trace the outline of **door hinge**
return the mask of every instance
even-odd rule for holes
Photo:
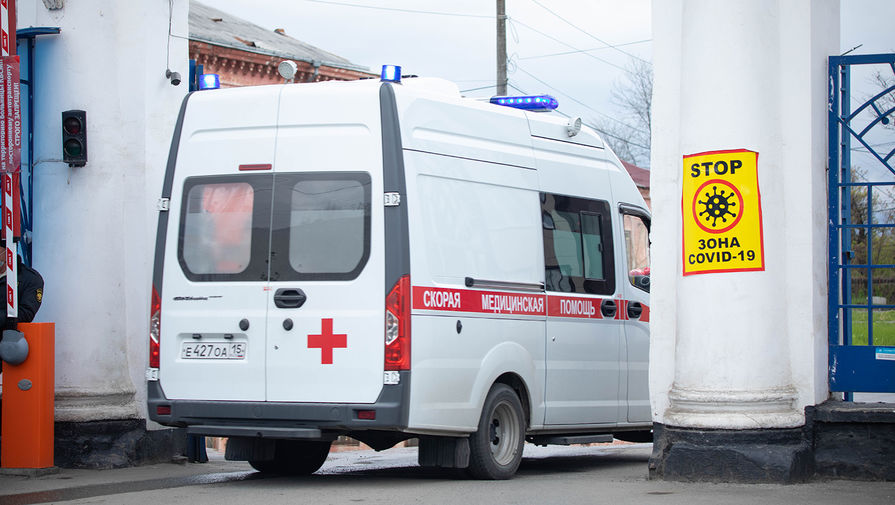
[[[384,192],[384,207],[396,207],[400,205],[401,201],[401,197],[400,193],[396,192]]]
[[[168,211],[169,209],[170,199],[168,198],[159,198],[157,202],[157,210],[160,211]]]

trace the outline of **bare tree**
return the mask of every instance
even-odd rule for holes
[[[611,101],[620,111],[614,118],[598,121],[599,129],[604,135],[606,141],[620,158],[639,166],[649,167],[650,156],[651,106],[653,82],[652,64],[643,60],[633,59],[623,80],[616,81],[611,92]]]
[[[878,86],[880,92],[889,89],[895,88],[895,76],[891,77],[885,75],[880,71],[876,71],[872,79],[873,84]],[[877,106],[883,114],[887,112],[895,106],[895,91],[890,91],[881,96],[877,101]],[[886,128],[895,129],[895,125],[888,116],[882,121]]]

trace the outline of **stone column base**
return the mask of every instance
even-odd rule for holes
[[[795,428],[805,424],[804,414],[794,408],[796,397],[796,390],[791,386],[754,390],[732,391],[700,390],[689,388],[683,388],[675,384],[669,393],[670,407],[665,415],[665,420],[669,425],[696,429],[727,430],[761,430],[768,426],[779,428]]]
[[[55,422],[55,465],[64,468],[107,469],[168,462],[185,453],[186,447],[186,432],[182,429],[147,430],[145,419],[129,419],[81,422]]]
[[[814,475],[814,462],[812,446],[802,428],[737,430],[716,430],[681,428],[656,424],[654,428],[654,447],[649,463],[649,478],[682,481],[732,482],[751,483],[794,483],[807,481]]]

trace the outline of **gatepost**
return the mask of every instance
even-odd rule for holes
[[[54,472],[54,445],[55,327],[55,323],[19,323],[18,328],[23,332],[28,345],[28,356],[20,365],[3,364],[3,386],[2,433],[0,437],[0,473],[32,475]]]

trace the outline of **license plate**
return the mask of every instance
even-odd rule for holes
[[[206,359],[229,360],[241,360],[245,359],[247,347],[245,342],[185,342],[182,344],[181,359]]]

